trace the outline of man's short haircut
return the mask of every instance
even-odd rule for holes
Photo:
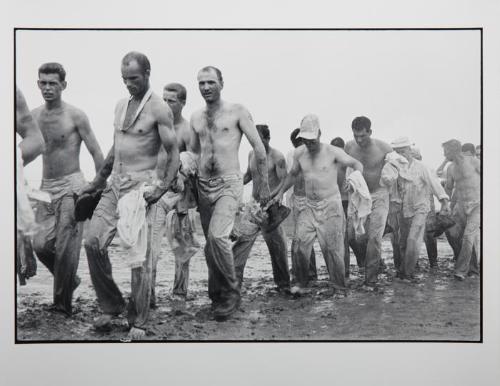
[[[345,145],[345,141],[340,137],[337,137],[333,139],[332,140],[330,143],[331,145],[344,149]]]
[[[293,145],[296,147],[300,141],[297,137],[300,131],[300,128],[296,128],[291,132],[290,139]]]
[[[164,88],[164,90],[171,92],[175,92],[177,96],[178,99],[185,103],[186,101],[187,95],[187,91],[185,87],[181,84],[177,83],[168,83]]]
[[[476,155],[476,150],[475,146],[471,143],[466,143],[462,145],[462,152],[469,152],[473,155]]]
[[[268,127],[268,125],[262,124],[258,124],[257,123],[256,128],[260,134],[263,138],[270,138],[270,131]]]
[[[60,63],[52,62],[48,62],[50,63],[45,63],[40,66],[38,70],[38,75],[42,74],[40,73],[47,74],[54,74],[52,73],[58,74],[60,81],[65,81],[66,73],[65,69],[63,67]]]
[[[146,55],[143,54],[139,52],[133,51],[131,51],[124,56],[122,60],[122,64],[128,64],[133,61],[136,61],[139,65],[144,73],[148,72],[146,71],[151,71],[151,66],[149,60]]]
[[[447,148],[455,152],[461,152],[462,150],[461,142],[455,139],[450,139],[442,144],[443,148]]]
[[[216,74],[219,81],[219,82],[223,83],[223,79],[221,71],[217,68],[213,66],[208,66],[204,67],[199,71],[204,72],[208,72],[213,70]]]
[[[362,116],[360,116],[355,118],[352,122],[352,130],[357,131],[361,131],[365,129],[368,131],[371,127],[371,122],[369,118]]]

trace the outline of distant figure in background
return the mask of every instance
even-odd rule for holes
[[[340,191],[342,203],[343,208],[346,220],[345,224],[346,228],[344,236],[344,246],[345,250],[344,255],[345,271],[345,275],[347,279],[350,275],[350,261],[349,240],[347,232],[347,219],[348,215],[347,212],[349,200],[347,187],[346,182],[346,167],[340,166],[337,171],[337,183]],[[340,137],[336,137],[329,143],[333,146],[340,148],[344,150],[345,146],[344,140]]]
[[[471,143],[466,143],[462,145],[462,153],[465,155],[469,156],[476,157],[476,150],[475,146]]]
[[[369,189],[372,200],[372,210],[366,221],[365,227],[367,234],[364,242],[360,242],[354,239],[354,228],[348,223],[349,237],[351,246],[357,244],[358,252],[353,247],[356,257],[364,255],[364,261],[358,261],[358,265],[364,266],[365,270],[364,288],[368,290],[375,289],[381,264],[381,246],[389,209],[389,190],[380,183],[381,172],[384,165],[386,155],[392,151],[391,146],[385,142],[372,138],[371,122],[367,117],[361,116],[355,118],[352,122],[352,128],[354,140],[347,143],[345,149],[346,153],[360,161],[363,166],[363,176]]]
[[[401,279],[411,281],[415,279],[414,273],[419,254],[420,248],[423,241],[427,217],[430,210],[430,202],[429,197],[432,193],[441,201],[441,212],[445,213],[449,212],[449,199],[443,188],[440,184],[438,180],[425,165],[413,157],[411,148],[412,144],[407,137],[399,137],[391,143],[393,149],[409,161],[407,176],[398,175],[397,182],[402,201],[402,214],[400,226],[400,240],[401,260],[397,277]]]
[[[457,198],[457,202],[454,209],[454,218],[458,222],[460,229],[461,239],[460,251],[455,264],[455,270],[454,275],[457,280],[464,280],[466,276],[479,275],[480,241],[480,161],[476,158],[462,154],[462,149],[458,140],[453,139],[443,143],[444,154],[447,159],[452,161],[447,174],[446,190],[449,194],[454,188]]]
[[[103,164],[103,155],[85,113],[79,109],[62,101],[62,93],[66,87],[66,72],[60,63],[45,63],[38,69],[38,85],[45,103],[31,112],[37,122],[45,139],[46,149],[43,155],[43,177],[40,190],[48,192],[51,197],[51,203],[39,202],[37,205],[36,220],[41,226],[40,231],[34,236],[33,245],[35,253],[54,276],[53,310],[70,316],[72,312],[72,294],[81,281],[77,275],[84,223],[76,222],[74,214],[75,201],[74,196],[85,184],[84,176],[80,169],[80,149],[83,142],[92,156],[97,173]]]
[[[481,154],[482,148],[481,150],[481,145],[477,145],[475,149],[476,155],[477,158],[480,159],[481,159],[481,156],[482,152]]]
[[[300,203],[305,195],[305,186],[303,176],[297,176],[294,181],[294,185],[285,193],[286,205],[290,207],[292,211],[290,216],[293,221],[293,233],[291,249],[293,254],[294,249],[295,237],[297,226],[297,220],[299,212]],[[291,133],[290,139],[294,147],[291,151],[287,153],[286,161],[287,165],[287,172],[289,172],[293,164],[293,156],[296,148],[303,145],[303,139],[297,137],[300,131],[300,128],[296,128]],[[317,280],[317,275],[316,260],[314,248],[312,248],[310,257],[309,276],[309,280]],[[292,267],[292,276],[296,276],[293,270],[293,264]],[[292,260],[293,262],[293,255]]]
[[[261,233],[268,248],[271,260],[274,281],[277,286],[278,291],[286,293],[290,291],[290,279],[288,263],[287,244],[286,236],[283,224],[270,231],[260,227],[256,222],[252,221],[251,204],[246,206],[244,211],[240,218],[239,229],[241,233],[238,237],[233,247],[233,251],[236,275],[241,288],[244,276],[244,269],[252,247],[259,233]],[[256,125],[257,130],[264,145],[266,151],[268,172],[268,180],[270,191],[281,188],[287,174],[285,158],[281,152],[275,149],[270,146],[270,132],[267,125]],[[260,184],[254,151],[250,151],[248,158],[248,168],[243,179],[243,185],[253,180],[252,198],[254,202],[258,200],[258,187]]]
[[[424,241],[426,248],[428,258],[429,262],[430,268],[437,268],[437,239],[430,233],[426,229],[424,232]],[[427,219],[436,216],[435,209],[434,197],[432,193],[429,198],[430,208]],[[412,146],[411,151],[413,158],[419,161],[422,161],[421,151],[416,147]],[[418,267],[418,261],[417,264]]]

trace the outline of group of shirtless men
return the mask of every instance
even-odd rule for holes
[[[280,291],[302,294],[315,274],[313,243],[318,239],[334,293],[344,295],[349,271],[349,244],[353,249],[364,272],[364,288],[376,288],[381,259],[381,243],[390,210],[390,191],[395,189],[401,193],[396,214],[399,224],[398,277],[412,280],[430,206],[429,196],[434,193],[442,203],[441,212],[450,212],[449,197],[452,191],[456,202],[454,210],[463,221],[455,275],[463,279],[469,272],[477,273],[477,262],[471,262],[472,249],[478,248],[479,226],[479,162],[463,155],[458,141],[453,140],[443,144],[445,157],[453,163],[448,169],[447,195],[424,165],[414,158],[410,144],[403,140],[393,146],[373,138],[369,118],[359,117],[352,122],[354,140],[347,143],[344,149],[320,142],[321,132],[318,118],[312,114],[305,116],[293,137],[295,147],[288,163],[279,151],[269,146],[270,132],[266,125],[255,125],[249,112],[244,106],[222,100],[223,79],[220,70],[212,66],[203,67],[197,74],[199,89],[207,105],[192,115],[190,123],[182,117],[182,110],[186,102],[186,89],[177,82],[164,87],[163,99],[151,91],[149,79],[151,68],[147,56],[131,51],[121,61],[121,75],[130,97],[118,102],[115,110],[114,144],[105,159],[84,112],[62,101],[61,94],[66,87],[65,72],[59,63],[46,63],[39,68],[38,85],[45,103],[29,113],[20,91],[17,100],[17,131],[24,139],[20,146],[25,165],[43,151],[43,177],[41,189],[51,193],[52,203],[39,203],[35,217],[43,226],[33,239],[33,247],[38,257],[54,276],[54,309],[71,315],[72,294],[79,284],[77,273],[83,228],[74,218],[75,193],[79,195],[104,189],[93,215],[84,242],[92,282],[103,314],[94,322],[97,328],[109,325],[113,318],[124,311],[126,303],[113,278],[108,248],[117,230],[117,203],[122,196],[144,183],[153,187],[143,194],[147,203],[148,247],[143,266],[132,268],[131,295],[127,305],[131,339],[143,338],[150,307],[155,266],[154,228],[159,198],[179,183],[180,152],[189,151],[198,156],[198,169],[196,179],[197,205],[206,242],[204,251],[208,268],[208,293],[216,320],[225,320],[238,309],[245,264],[257,235],[261,233],[269,248],[275,282]],[[246,231],[233,242],[231,237],[244,185],[253,179],[253,199],[264,209],[282,200],[284,193],[293,188],[291,204],[295,226],[292,248],[292,288],[288,264],[286,235],[281,225],[269,232],[254,222],[247,221]],[[350,237],[342,200],[346,167],[361,172],[371,195],[372,207],[365,224],[365,238]],[[394,150],[407,159],[409,179],[398,177],[393,187],[382,184],[381,175],[387,154]],[[96,176],[92,182],[85,184],[79,163],[80,145],[84,142],[95,163]],[[249,155],[247,172],[243,176],[240,171],[238,152],[243,133],[253,149]],[[43,136],[36,134],[37,125]]]

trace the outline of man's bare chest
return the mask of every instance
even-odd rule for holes
[[[239,133],[239,128],[237,124],[237,120],[233,116],[229,115],[219,114],[203,114],[195,123],[195,130],[201,138],[199,139],[211,138],[215,138],[234,135],[235,133]]]
[[[61,114],[55,115],[42,113],[38,119],[38,123],[43,134],[45,141],[49,148],[56,147],[63,147],[68,143],[80,138],[75,124],[72,118],[67,114]]]

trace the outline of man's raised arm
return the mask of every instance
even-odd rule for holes
[[[239,126],[240,128],[247,138],[254,151],[255,161],[256,159],[257,172],[259,175],[261,183],[258,188],[260,205],[265,205],[270,198],[269,186],[268,183],[267,160],[265,149],[249,112],[242,106],[240,106],[239,113]]]
[[[20,142],[19,147],[22,152],[23,164],[26,165],[32,161],[45,150],[45,144],[44,139],[40,130],[28,108],[26,101],[21,91],[16,87],[16,132],[24,139]]]

